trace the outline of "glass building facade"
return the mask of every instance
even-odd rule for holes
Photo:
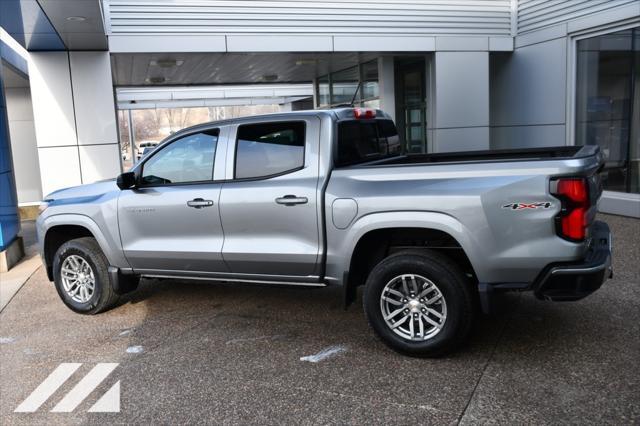
[[[373,108],[379,108],[379,86],[378,65],[377,60],[374,60],[318,77],[316,81],[317,107],[329,107],[344,104],[349,104],[354,100],[354,105]]]
[[[575,124],[576,144],[599,145],[605,156],[606,163],[603,175],[604,189],[614,191],[632,193],[640,193],[640,26],[577,41],[576,109]]]

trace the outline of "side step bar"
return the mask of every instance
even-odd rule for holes
[[[262,280],[244,279],[213,277],[172,275],[150,274],[142,274],[141,277],[146,278],[177,279],[175,280],[197,280],[204,281],[227,282],[247,283],[256,284],[265,284],[283,286],[319,287],[326,287],[326,283],[300,282],[278,281]]]

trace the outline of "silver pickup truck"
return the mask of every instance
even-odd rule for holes
[[[496,292],[532,290],[539,299],[558,301],[578,300],[597,290],[611,274],[611,236],[607,224],[595,220],[603,159],[596,146],[416,155],[405,155],[392,119],[382,111],[356,108],[343,109],[304,111],[234,119],[195,126],[172,135],[130,170],[113,180],[61,190],[47,196],[37,223],[41,254],[48,274],[64,303],[77,313],[94,314],[114,306],[119,296],[135,289],[141,277],[211,280],[297,286],[342,286],[346,306],[351,303],[362,285],[365,315],[376,334],[393,349],[413,356],[439,356],[456,348],[468,336],[476,310],[489,311]]]

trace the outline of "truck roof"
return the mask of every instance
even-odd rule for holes
[[[237,123],[249,122],[264,118],[280,118],[288,120],[311,115],[328,117],[335,120],[351,119],[355,118],[355,109],[375,111],[375,118],[391,119],[391,117],[383,111],[379,109],[352,107],[336,107],[338,108],[289,111],[254,115],[239,117],[202,123],[182,129],[170,135],[167,139],[171,138],[200,129],[208,129],[212,127]]]

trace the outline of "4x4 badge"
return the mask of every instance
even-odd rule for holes
[[[536,202],[534,203],[511,203],[503,205],[502,208],[507,209],[515,210],[536,209],[542,208],[547,209],[552,206],[552,202]]]

